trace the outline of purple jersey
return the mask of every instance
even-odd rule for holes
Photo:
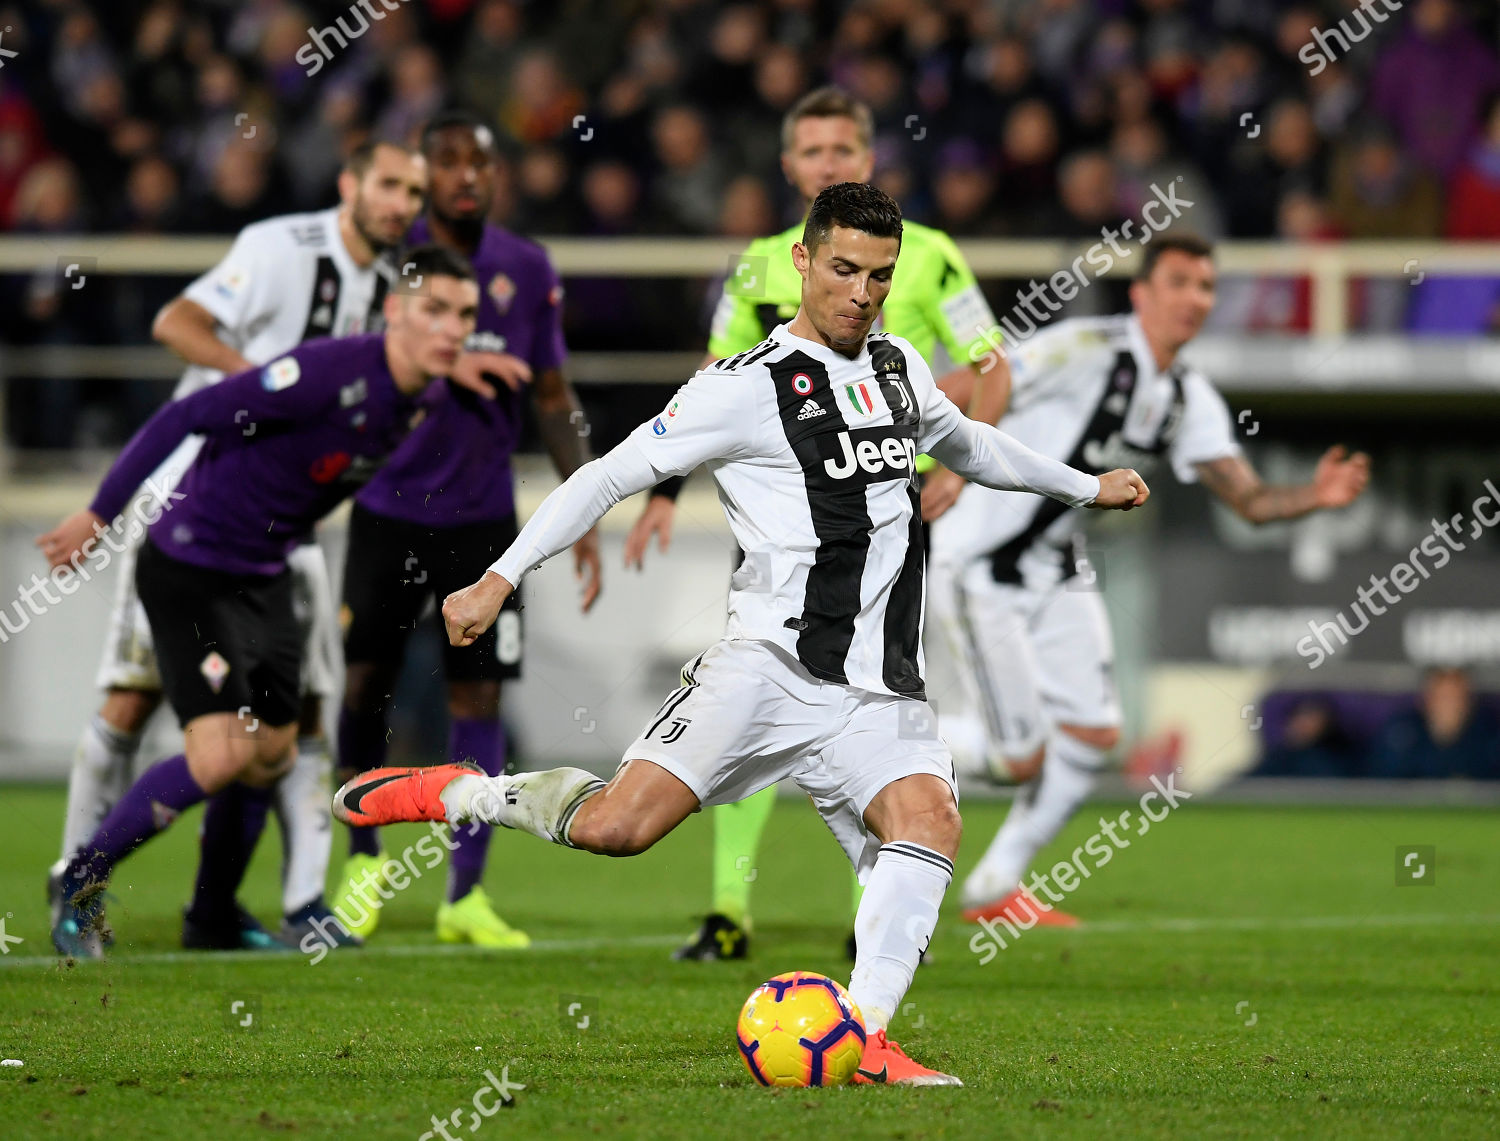
[[[357,497],[360,505],[377,514],[418,524],[448,526],[501,520],[515,513],[510,458],[520,438],[523,396],[500,384],[498,398],[488,401],[449,383],[450,398],[441,402]],[[480,299],[476,331],[465,346],[473,351],[505,352],[526,360],[535,374],[562,366],[566,353],[561,330],[561,286],[544,250],[539,245],[488,224],[471,260],[479,281]],[[414,244],[430,241],[426,218],[420,218],[408,234],[407,241]]]
[[[271,575],[283,570],[286,555],[316,522],[361,485],[410,431],[414,418],[446,400],[436,384],[418,397],[401,394],[387,368],[382,334],[309,341],[263,367],[247,370],[164,406],[135,435],[106,475],[90,508],[107,520],[120,514],[137,488],[185,437],[196,433],[206,437],[202,448],[175,490],[183,495],[149,530],[151,540],[165,553],[184,562],[231,573]]]

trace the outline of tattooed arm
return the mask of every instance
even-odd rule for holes
[[[1297,518],[1316,510],[1342,508],[1361,495],[1369,479],[1370,459],[1364,452],[1349,456],[1341,445],[1329,449],[1320,459],[1311,482],[1302,485],[1276,486],[1265,484],[1249,462],[1241,455],[1228,456],[1194,465],[1202,484],[1241,517],[1254,524]]]

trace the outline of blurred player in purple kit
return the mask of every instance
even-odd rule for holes
[[[431,599],[436,613],[446,595],[468,584],[474,566],[493,561],[517,536],[510,457],[520,440],[525,390],[529,392],[539,434],[563,479],[590,459],[584,416],[562,370],[561,287],[542,247],[485,222],[493,198],[496,154],[492,132],[476,116],[458,110],[436,116],[424,129],[420,146],[429,168],[429,205],[409,236],[458,251],[473,261],[481,291],[477,327],[459,368],[496,380],[493,400],[457,389],[358,496],[351,517],[344,589],[346,692],[339,726],[339,757],[346,776],[385,764],[388,710],[407,639]],[[452,762],[473,761],[493,776],[504,772],[507,746],[499,717],[501,681],[519,677],[522,642],[520,604],[513,598],[493,628],[471,648],[444,647]],[[435,920],[439,940],[502,948],[525,948],[531,940],[500,918],[481,884],[491,828],[483,826],[455,834],[447,894]],[[331,899],[335,913],[357,936],[369,936],[378,922],[384,861],[375,828],[351,828],[349,860]],[[575,567],[584,581],[582,608],[589,609],[599,591],[598,543],[592,530],[574,547]]]
[[[62,876],[60,912],[52,933],[58,952],[75,957],[102,958],[101,899],[114,865],[170,824],[178,813],[227,788],[265,789],[286,773],[293,759],[303,648],[287,557],[314,524],[364,482],[415,425],[452,399],[447,387],[428,383],[452,370],[473,327],[478,298],[471,266],[451,251],[426,245],[404,255],[414,276],[396,282],[383,304],[386,333],[311,341],[261,367],[244,371],[165,406],[138,432],[110,469],[90,507],[71,516],[38,541],[51,566],[78,565],[102,528],[125,508],[139,487],[186,438],[197,433],[205,442],[175,490],[182,497],[151,526],[136,563],[136,587],[151,627],[164,690],[184,729],[184,752],[151,767],[132,785],[70,860]],[[237,868],[241,876],[260,828],[247,827]],[[224,884],[231,898],[239,882]]]

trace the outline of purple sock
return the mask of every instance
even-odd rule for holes
[[[453,719],[450,726],[449,759],[451,763],[476,762],[489,776],[499,776],[505,771],[506,745],[503,729],[498,717],[479,719]],[[451,853],[447,893],[448,903],[456,902],[468,894],[482,879],[492,828],[488,825],[467,824],[454,829],[454,848]]]
[[[264,827],[272,796],[270,789],[258,789],[236,782],[209,799],[203,816],[198,875],[193,898],[188,915],[193,922],[206,927],[227,927],[236,924],[236,895]]]
[[[340,709],[338,732],[338,757],[343,768],[362,773],[385,765],[387,751],[387,728],[384,712],[356,712],[345,706]],[[351,856],[358,855],[376,856],[380,853],[378,828],[349,826],[349,850]]]
[[[94,835],[74,856],[66,871],[68,881],[79,886],[107,881],[115,865],[170,824],[182,811],[203,800],[206,794],[190,773],[185,756],[180,754],[153,765],[139,777],[106,817]]]

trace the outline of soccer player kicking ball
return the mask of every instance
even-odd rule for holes
[[[410,269],[382,304],[387,332],[306,343],[262,368],[245,371],[165,406],[138,432],[110,469],[90,507],[70,517],[39,541],[52,566],[78,565],[97,531],[124,508],[142,481],[188,436],[197,432],[206,440],[176,490],[184,497],[151,527],[137,559],[136,586],[151,627],[164,689],[184,729],[184,751],[146,770],[72,858],[63,872],[61,909],[53,929],[53,944],[65,956],[101,958],[100,914],[103,889],[115,864],[163,829],[183,810],[237,783],[266,788],[290,767],[295,741],[302,645],[287,555],[312,526],[361,484],[428,410],[419,400],[431,379],[451,371],[474,324],[478,295],[472,268],[458,255],[429,245],[411,250],[403,260]],[[259,833],[242,835],[231,897]]]
[[[1119,736],[1121,710],[1113,685],[1113,650],[1107,614],[1083,556],[1080,522],[1046,501],[970,487],[933,527],[929,604],[953,647],[977,718],[943,716],[941,730],[960,760],[1004,783],[1024,783],[988,850],[962,886],[966,921],[1010,919],[1022,925],[1073,925],[1076,919],[1036,896],[1020,884],[1032,860],[1084,803]],[[1196,236],[1166,233],[1145,247],[1127,315],[1059,321],[1011,351],[1013,407],[1002,422],[1007,431],[1039,452],[1080,468],[1096,470],[1123,460],[1143,466],[1165,458],[1181,481],[1199,480],[1245,521],[1258,524],[1343,507],[1359,496],[1369,479],[1369,456],[1329,449],[1308,485],[1268,487],[1240,452],[1228,407],[1206,378],[1180,362],[1177,355],[1201,328],[1213,306],[1215,278],[1211,247]]]
[[[859,1080],[920,1084],[961,1084],[908,1058],[885,1034],[939,916],[961,830],[952,758],[936,734],[901,740],[901,715],[914,709],[929,716],[921,670],[923,542],[913,464],[921,450],[991,487],[1042,492],[1073,506],[1128,508],[1144,504],[1149,491],[1132,470],[1092,477],[1031,452],[994,428],[969,420],[937,390],[927,366],[906,340],[870,331],[891,286],[903,231],[899,206],[876,187],[842,182],[818,194],[793,255],[804,286],[800,311],[755,348],[698,373],[652,423],[642,425],[609,454],[581,468],[546,500],[515,542],[479,581],[447,598],[443,612],[451,643],[465,646],[484,635],[527,570],[569,547],[613,505],[664,478],[709,463],[736,539],[760,574],[732,579],[726,637],[683,668],[684,685],[665,700],[608,783],[574,767],[490,778],[466,766],[375,770],[348,783],[335,795],[334,815],[353,824],[480,819],[602,855],[633,855],[648,849],[702,805],[737,801],[789,776],[810,795],[867,886],[856,920],[858,955],[849,987],[870,1031]]]
[[[968,264],[950,237],[941,231],[907,221],[903,222],[902,269],[880,313],[882,330],[905,338],[931,367],[943,347],[953,361],[979,362],[999,334],[998,326]],[[874,169],[873,116],[868,107],[834,86],[808,92],[787,113],[782,124],[781,170],[808,208],[821,190],[838,182],[868,182]],[[717,806],[713,812],[712,909],[695,935],[672,955],[679,960],[742,958],[748,954],[751,888],[743,869],[753,864],[777,796],[775,787],[739,802]],[[798,311],[802,284],[789,253],[804,229],[801,222],[782,233],[751,242],[739,262],[740,271],[727,279],[714,313],[707,355],[700,367],[751,349]],[[995,368],[963,367],[937,379],[940,388],[974,418],[993,425],[1002,413],[1008,382],[1004,358],[989,355]],[[664,552],[669,544],[677,494],[685,481],[677,477],[655,488],[625,544],[625,565],[641,567],[652,536]],[[931,521],[952,503],[964,484],[953,473],[939,470],[928,475],[922,487],[923,518]],[[856,881],[853,907],[857,912],[860,890]]]

